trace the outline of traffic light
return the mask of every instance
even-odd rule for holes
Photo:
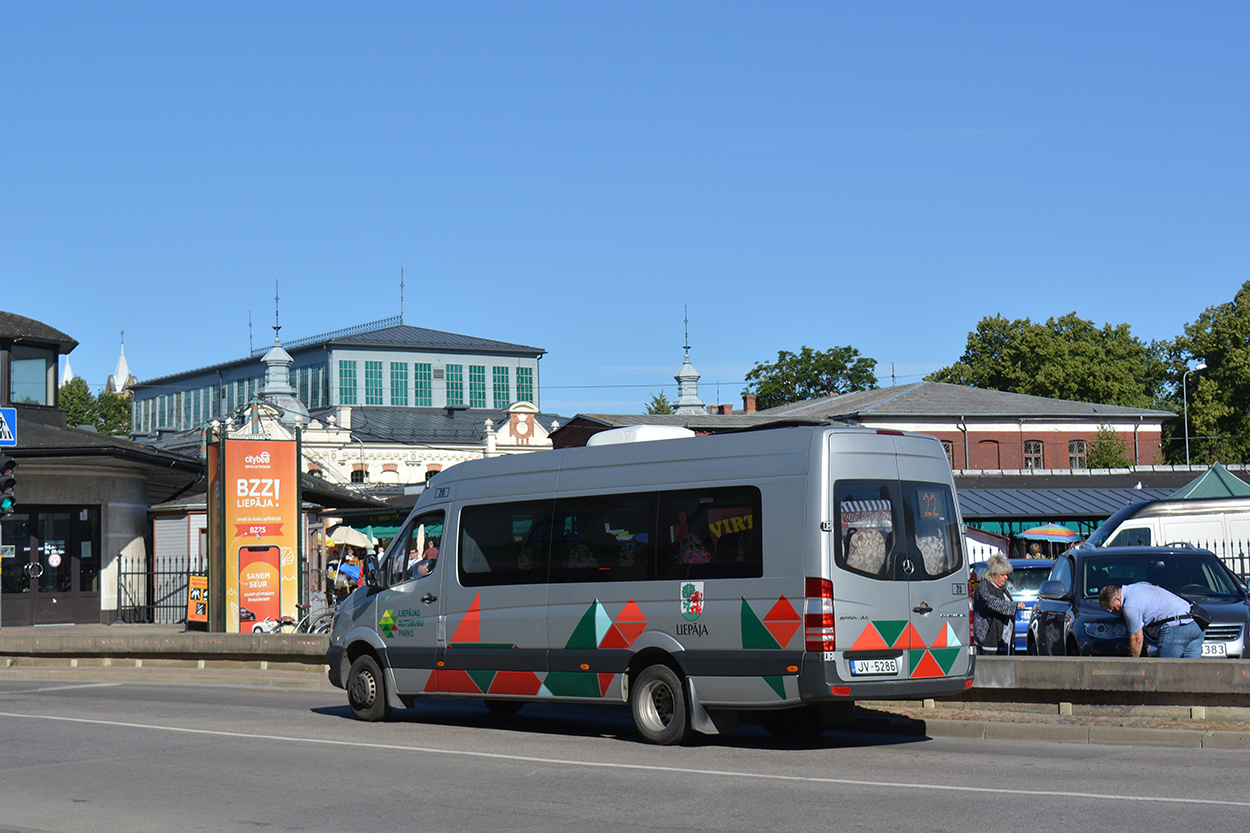
[[[14,473],[17,466],[17,461],[9,455],[0,453],[0,517],[13,513],[16,500],[15,490],[16,480]]]

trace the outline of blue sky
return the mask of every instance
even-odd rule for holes
[[[995,314],[1038,321],[1072,312],[1098,323],[1128,323],[1142,340],[1168,339],[1250,279],[1250,5],[1086,3],[15,3],[0,3],[0,265],[5,309],[41,320],[77,338],[72,368],[98,390],[117,362],[122,329],[130,368],[141,380],[243,356],[271,338],[277,280],[283,337],[295,339],[399,314],[401,257],[404,265],[404,323],[543,347],[541,404],[548,413],[639,412],[655,392],[675,400],[685,307],[702,400],[739,405],[743,374],[780,351],[850,345],[877,361],[882,385],[909,381],[958,359],[979,319]]]

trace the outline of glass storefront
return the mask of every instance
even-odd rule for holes
[[[98,622],[100,618],[100,507],[24,506],[22,510],[0,520],[0,624],[6,627],[53,623]]]

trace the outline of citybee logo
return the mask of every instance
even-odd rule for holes
[[[258,455],[249,455],[244,458],[244,462],[249,465],[254,464],[270,464],[270,455],[268,451],[265,451]]]

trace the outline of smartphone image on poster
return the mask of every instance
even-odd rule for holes
[[[255,626],[268,620],[278,620],[281,614],[280,583],[280,548],[270,545],[250,545],[240,547],[238,551],[240,614],[240,632],[252,632]]]

